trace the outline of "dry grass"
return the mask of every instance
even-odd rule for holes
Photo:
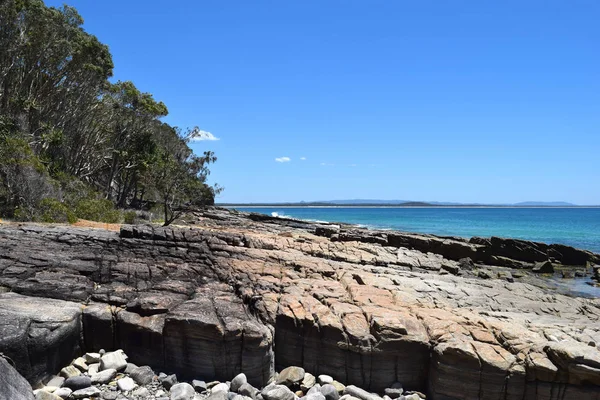
[[[80,219],[75,223],[71,225],[78,227],[90,228],[103,229],[113,231],[119,231],[122,224],[114,223],[106,223],[86,220]]]

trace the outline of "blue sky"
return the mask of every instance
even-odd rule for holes
[[[109,45],[115,61],[115,79],[129,80],[167,104],[170,112],[165,121],[181,127],[197,126],[220,139],[193,143],[194,151],[214,150],[218,158],[209,180],[226,187],[218,202],[267,202],[364,198],[497,203],[533,200],[560,200],[583,204],[600,204],[600,1],[464,1],[242,0],[114,1],[68,0],[85,18],[85,29]],[[65,1],[45,1],[50,6],[59,6]]]

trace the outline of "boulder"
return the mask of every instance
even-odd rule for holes
[[[549,261],[545,261],[541,262],[537,262],[535,263],[533,269],[532,267],[532,272],[541,273],[552,273],[554,272],[554,268],[551,262]]]
[[[19,374],[6,358],[0,355],[0,398],[8,400],[33,400],[34,398],[33,392],[31,386],[24,377]]]

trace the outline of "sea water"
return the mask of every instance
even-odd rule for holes
[[[235,207],[240,210],[314,221],[339,222],[350,223],[372,228],[424,233],[446,236],[458,236],[468,238],[475,236],[487,237],[494,236],[513,238],[549,243],[559,243],[600,253],[600,208],[514,208],[504,207],[500,208],[450,207],[426,208],[404,207],[266,207]]]

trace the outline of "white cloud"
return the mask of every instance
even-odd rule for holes
[[[216,141],[221,140],[215,136],[210,132],[202,130],[201,130],[197,127],[192,130],[192,131],[189,136],[190,140],[193,141]]]
[[[308,158],[305,157],[300,157],[300,160],[304,161]]]
[[[292,160],[288,157],[279,157],[274,159],[276,160],[274,161],[282,163],[286,162],[290,162]]]
[[[323,162],[319,164],[322,166],[333,166],[335,165],[331,163],[327,163]]]

